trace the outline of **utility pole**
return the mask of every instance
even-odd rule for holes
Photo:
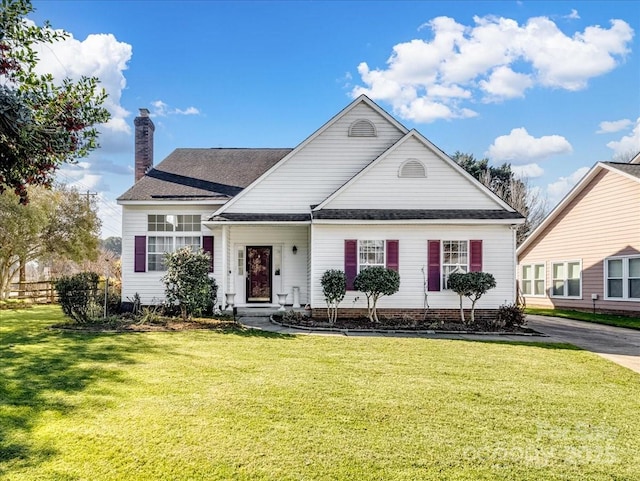
[[[90,206],[91,204],[91,197],[94,197],[98,195],[97,192],[92,193],[88,189],[86,193],[87,202],[87,206]]]

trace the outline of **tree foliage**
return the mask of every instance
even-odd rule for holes
[[[97,147],[98,130],[94,127],[109,120],[109,113],[102,105],[107,97],[104,90],[98,88],[98,79],[94,77],[82,77],[74,81],[68,78],[56,83],[51,74],[36,74],[38,59],[34,47],[38,44],[49,44],[67,38],[66,32],[52,29],[48,23],[37,27],[24,19],[33,9],[30,0],[2,0],[0,4],[0,194],[8,189],[18,194],[20,203],[25,204],[29,201],[28,185],[52,187],[54,173],[64,162],[74,162],[86,156]]]
[[[459,273],[451,273],[448,279],[448,287],[460,296],[460,310],[462,322],[466,324],[463,307],[463,297],[466,297],[472,301],[471,310],[471,324],[475,323],[475,306],[477,301],[489,290],[496,287],[496,281],[492,274],[484,272],[479,272]]]
[[[95,260],[98,255],[99,231],[100,225],[94,200],[86,198],[76,190],[57,185],[52,191],[41,187],[30,189],[31,202],[25,206],[18,204],[18,198],[14,193],[6,191],[0,195],[0,298],[7,298],[11,280],[21,267],[28,262],[36,260],[41,263],[50,263],[61,258],[79,262],[86,260]]]
[[[105,239],[101,240],[101,246],[103,249],[112,253],[118,258],[121,256],[122,248],[122,239],[123,238],[119,237],[112,236]]]
[[[489,158],[477,159],[471,154],[467,154],[457,151],[451,158],[474,177],[504,200],[508,204],[525,217],[525,223],[518,226],[516,233],[516,242],[519,246],[526,238],[542,221],[546,215],[548,208],[546,199],[541,196],[539,190],[532,187],[527,179],[517,177],[513,172],[510,164],[506,163],[496,167],[489,165]]]
[[[165,295],[168,303],[179,306],[182,319],[186,320],[192,315],[206,310],[213,303],[213,293],[217,291],[214,279],[210,279],[208,275],[210,263],[210,255],[202,250],[195,252],[187,246],[172,253],[165,253],[165,263],[167,267],[167,273],[162,279],[165,285]]]
[[[330,324],[334,324],[337,319],[338,309],[339,303],[344,299],[346,292],[346,277],[343,271],[335,269],[331,269],[326,271],[325,271],[321,279],[321,283],[326,304],[327,304],[327,313]]]
[[[378,324],[379,320],[377,314],[377,302],[379,298],[386,295],[388,296],[392,295],[398,291],[400,286],[400,275],[394,270],[382,267],[375,266],[366,268],[359,273],[354,280],[354,288],[364,293],[367,299],[367,314],[370,321]]]

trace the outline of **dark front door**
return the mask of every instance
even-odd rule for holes
[[[271,302],[272,298],[271,272],[272,272],[272,246],[246,246],[247,274],[247,302]]]

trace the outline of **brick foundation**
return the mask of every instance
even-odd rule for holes
[[[430,309],[425,313],[424,309],[377,308],[378,318],[412,319],[410,320],[421,321],[424,319],[434,322],[460,322],[460,313],[459,309]],[[338,313],[338,319],[353,318],[367,318],[367,308],[339,308]],[[478,321],[490,321],[496,318],[497,309],[475,309],[475,319]],[[313,308],[311,315],[316,319],[323,320],[327,320],[327,312],[326,308]],[[470,309],[465,309],[465,318],[470,319]]]

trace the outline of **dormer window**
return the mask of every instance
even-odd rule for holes
[[[426,177],[426,170],[422,162],[416,159],[407,159],[400,167],[398,172],[398,176],[402,178],[422,178]]]
[[[371,121],[364,119],[359,119],[352,123],[349,128],[349,137],[376,137],[377,135],[376,129],[374,125]]]

